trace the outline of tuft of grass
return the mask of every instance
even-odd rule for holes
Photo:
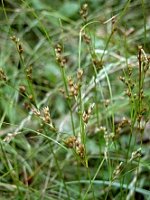
[[[135,1],[69,1],[54,1],[26,0],[6,1],[2,0],[0,8],[1,31],[0,42],[1,49],[0,56],[0,157],[0,199],[32,200],[36,199],[49,200],[74,200],[78,199],[85,200],[111,199],[120,200],[149,199],[150,195],[149,174],[150,167],[149,146],[150,140],[149,136],[150,124],[150,94],[149,90],[150,82],[149,76],[150,72],[149,35],[150,28],[148,11],[150,7],[149,0]]]

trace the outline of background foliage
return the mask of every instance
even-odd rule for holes
[[[149,14],[150,4],[149,0],[136,1],[112,0],[108,1],[98,0],[79,1],[61,0],[14,0],[2,0],[0,8],[0,27],[1,31],[0,40],[0,124],[0,199],[42,199],[46,200],[61,199],[127,199],[146,200],[150,198],[149,185],[150,176],[149,171],[150,167],[149,158],[149,135],[150,125],[149,121],[150,105],[149,53],[150,49],[150,18]]]

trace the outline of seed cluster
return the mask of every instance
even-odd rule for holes
[[[77,71],[76,80],[77,78],[76,83],[70,75],[67,79],[67,85],[68,93],[62,88],[59,89],[59,90],[63,95],[64,96],[67,98],[71,99],[73,97],[77,97],[79,93],[79,90],[81,86],[83,74],[83,70],[81,69],[80,69]]]
[[[91,41],[91,38],[84,32],[82,36],[83,36],[83,39],[85,43],[89,45]]]
[[[9,38],[16,44],[17,50],[20,55],[23,53],[23,48],[21,42],[20,44],[20,39],[18,38],[15,37],[17,36],[13,36]]]
[[[118,166],[117,164],[117,166],[113,172],[113,174],[112,177],[113,175],[113,180],[117,179],[123,168],[123,162],[120,162]]]
[[[65,67],[63,66],[67,63],[67,59],[62,55],[62,51],[63,49],[61,45],[59,44],[57,44],[55,48],[56,61],[58,62],[61,67]]]
[[[68,81],[69,91],[69,96],[74,97],[72,96],[77,96],[78,94],[79,88],[79,84],[73,82],[73,81],[72,77],[68,77]]]
[[[117,125],[115,132],[117,136],[118,135],[120,134],[122,129],[128,125],[130,126],[131,124],[130,120],[126,118],[123,118]]]
[[[3,69],[1,67],[0,70],[0,80],[6,81],[7,79],[6,75]]]
[[[94,66],[95,66],[97,70],[101,70],[103,68],[103,64],[102,60],[98,58],[94,55],[92,59],[92,62]]]
[[[125,93],[128,97],[132,97],[133,89],[135,88],[136,84],[133,78],[132,77],[133,72],[133,68],[130,64],[129,66],[128,64],[127,71],[128,78],[126,78],[122,76],[119,77],[120,80],[125,84],[127,89],[126,89]]]
[[[87,124],[93,110],[95,104],[93,104],[95,103],[91,104],[89,108],[83,112],[83,114],[82,118],[85,124]]]
[[[88,4],[86,3],[82,5],[80,12],[81,17],[85,20],[87,20],[88,12]]]
[[[52,121],[50,113],[49,108],[47,105],[46,107],[44,107],[41,111],[35,108],[32,108],[32,112],[33,112],[35,116],[39,117],[44,123],[49,124],[52,128],[53,126]]]
[[[26,70],[26,74],[28,79],[31,80],[32,80],[32,66],[30,65]]]
[[[75,153],[80,156],[81,159],[82,157],[82,160],[85,156],[85,149],[83,144],[81,144],[77,138],[78,137],[72,136],[70,137],[68,137],[64,142],[66,146],[67,147],[75,150]]]
[[[131,157],[129,161],[130,163],[133,159],[134,160],[141,157],[141,148],[137,149],[136,151],[132,152]]]
[[[148,118],[146,113],[150,112],[149,111],[149,106],[148,99],[144,93],[145,81],[144,81],[146,76],[149,69],[150,63],[150,57],[146,55],[142,46],[139,46],[138,48],[138,73],[135,77],[135,73],[133,73],[133,66],[129,65],[128,66],[126,71],[125,72],[126,76],[121,76],[119,77],[121,81],[125,84],[126,88],[125,93],[129,98],[132,104],[136,104],[135,110],[136,116],[136,120],[137,120],[140,132],[143,132],[144,128],[142,124],[143,124],[143,121],[147,122]],[[135,68],[134,66],[135,71],[137,72],[136,67],[137,69],[137,65]]]

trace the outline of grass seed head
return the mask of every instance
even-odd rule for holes
[[[86,3],[84,3],[81,8],[80,13],[81,17],[85,20],[87,19],[88,13],[88,4]]]

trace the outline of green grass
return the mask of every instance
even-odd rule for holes
[[[60,200],[113,200],[150,200],[150,186],[149,182],[150,176],[149,148],[150,140],[149,134],[150,128],[150,83],[149,74],[150,50],[149,43],[150,23],[149,14],[150,4],[148,0],[126,1],[90,1],[70,1],[26,0],[6,1],[2,0],[0,8],[0,28],[1,32],[0,39],[0,133],[0,199],[25,200]]]

